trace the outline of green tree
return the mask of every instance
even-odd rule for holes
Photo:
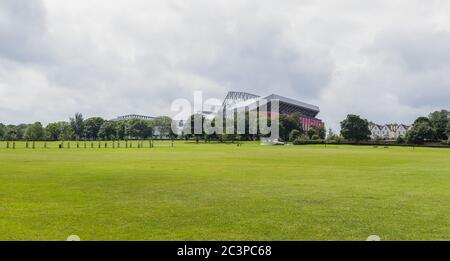
[[[17,140],[17,133],[16,126],[12,125],[7,125],[5,128],[4,134],[3,139],[4,137],[4,140],[12,141],[13,140]]]
[[[341,122],[341,134],[345,139],[352,140],[358,142],[364,140],[368,140],[371,133],[369,129],[369,124],[367,120],[365,119],[361,119],[360,116],[356,115],[348,115],[346,119]]]
[[[163,137],[168,137],[172,136],[173,132],[172,131],[172,120],[170,117],[166,116],[161,116],[159,117],[155,117],[155,118],[151,120],[151,125],[156,134],[157,131],[161,139]]]
[[[297,139],[297,138],[301,136],[301,132],[299,130],[295,129],[294,130],[293,129],[289,135],[289,140],[292,142]]]
[[[279,131],[280,137],[284,140],[288,140],[290,132],[295,129],[295,130],[299,130],[300,133],[303,133],[303,129],[301,124],[300,123],[300,118],[301,114],[299,113],[294,113],[290,115],[285,115],[283,114],[279,116]]]
[[[448,136],[446,132],[447,125],[449,124],[450,120],[450,115],[449,111],[445,110],[440,110],[442,111],[437,111],[430,113],[428,118],[429,118],[431,125],[434,129],[436,134],[436,139],[443,140],[447,140]]]
[[[126,135],[127,136],[133,139],[144,139],[152,136],[152,134],[153,134],[151,125],[149,121],[140,119],[132,119],[128,121],[125,129]]]
[[[313,136],[318,134],[317,133],[317,132],[315,128],[309,128],[306,133],[306,134],[310,140],[311,139],[312,139]]]
[[[59,139],[61,132],[61,127],[60,123],[49,123],[46,127],[46,131],[47,137],[49,140],[53,140],[54,141],[59,140]]]
[[[105,121],[101,126],[99,130],[98,137],[102,139],[107,140],[115,139],[117,134],[117,122],[113,121]]]
[[[58,122],[60,129],[59,141],[60,140],[70,140],[74,139],[75,135],[73,130],[70,124],[70,123],[62,121],[64,122]]]
[[[320,139],[325,139],[326,137],[326,129],[323,127],[318,127],[317,129],[316,127],[317,135],[318,135]]]
[[[204,125],[205,120],[206,120],[204,116],[200,114],[195,114],[191,115],[189,120],[186,123],[184,127],[185,129],[185,134],[187,138],[194,137],[195,135],[196,139],[199,139],[204,136],[205,132],[204,127],[203,129]],[[199,129],[200,127],[201,133],[202,134],[195,134],[195,124],[194,124],[196,119],[199,119],[199,125],[201,121],[201,126],[198,126]],[[224,119],[225,123],[224,124],[225,127],[227,123],[232,125],[233,123],[231,122],[225,121],[228,119]],[[235,133],[235,128],[234,131]]]
[[[91,117],[93,118],[89,118],[84,121],[84,129],[86,138],[91,139],[98,139],[98,135],[100,128],[104,122],[105,121],[103,118],[99,117]]]
[[[70,124],[72,128],[77,139],[81,139],[84,135],[84,122],[83,117],[81,113],[76,113],[74,117],[72,118],[70,118]]]
[[[449,121],[446,128],[446,133],[449,139],[450,137],[450,121]]]
[[[406,142],[410,144],[422,144],[427,141],[434,140],[436,136],[436,132],[429,121],[426,121],[422,119],[420,120],[416,121],[406,135]]]
[[[36,123],[28,125],[26,129],[24,134],[24,138],[28,140],[34,140],[32,141],[43,140],[45,137],[45,130],[40,122],[36,122]]]
[[[126,133],[126,122],[124,121],[117,121],[116,124],[116,137],[121,140],[125,139]]]
[[[6,132],[6,126],[1,123],[0,124],[0,140],[4,140],[5,130]]]

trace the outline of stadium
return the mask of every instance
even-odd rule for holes
[[[285,97],[277,94],[273,94],[262,96],[244,92],[229,91],[222,104],[222,110],[228,114],[238,110],[253,110],[258,109],[260,113],[266,113],[269,115],[273,113],[271,106],[271,101],[278,100],[279,102],[278,114],[290,115],[294,113],[298,113],[301,115],[299,120],[302,124],[305,131],[312,127],[324,127],[324,123],[320,119],[316,118],[320,111],[319,107],[290,98]],[[204,114],[211,114],[208,112],[204,112]]]

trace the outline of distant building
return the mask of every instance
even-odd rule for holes
[[[371,138],[374,139],[378,138],[390,140],[396,139],[399,137],[404,137],[406,133],[410,128],[411,126],[406,125],[402,124],[388,124],[382,125],[373,123],[369,123],[369,129],[371,132]]]
[[[154,119],[154,117],[150,116],[138,115],[134,114],[130,114],[128,115],[119,116],[116,118],[112,120],[118,121],[125,120],[135,119],[150,120]]]
[[[316,117],[320,111],[319,107],[314,105],[309,104],[290,98],[275,94],[260,96],[253,94],[242,92],[228,92],[228,93],[223,102],[222,108],[229,113],[239,108],[254,107],[253,105],[263,103],[268,100],[266,111],[264,111],[259,108],[259,113],[266,113],[269,115],[272,113],[270,100],[279,100],[279,114],[290,115],[294,113],[298,113],[301,115],[299,121],[303,125],[303,129],[306,130],[313,127],[324,127],[324,123]],[[202,114],[207,117],[210,115]]]

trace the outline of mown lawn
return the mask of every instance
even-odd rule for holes
[[[157,142],[153,148],[111,148],[111,144],[106,148],[77,148],[74,142],[69,149],[56,149],[57,143],[47,144],[51,148],[43,149],[41,144],[36,144],[37,149],[23,149],[23,143],[16,143],[16,149],[6,149],[3,141],[0,145],[0,240],[65,240],[68,235],[76,234],[83,240],[365,240],[369,235],[376,234],[384,240],[450,240],[450,149],[382,147],[330,146],[261,146],[255,143],[247,143],[242,146],[219,144],[198,144],[179,142],[172,148],[169,142]]]

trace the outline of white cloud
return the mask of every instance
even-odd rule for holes
[[[110,1],[90,0],[70,1],[48,0],[39,1],[7,0],[0,2],[0,121],[10,123],[41,121],[46,122],[66,119],[78,111],[88,116],[98,115],[109,118],[125,113],[139,113],[153,115],[169,113],[171,101],[181,97],[192,98],[192,90],[202,90],[210,97],[221,98],[230,90],[242,90],[259,94],[276,93],[319,105],[322,111],[320,115],[328,125],[336,129],[346,113],[355,113],[381,123],[393,121],[409,123],[416,117],[435,109],[448,108],[450,55],[447,47],[450,41],[449,1],[282,1],[165,1],[124,0]]]

